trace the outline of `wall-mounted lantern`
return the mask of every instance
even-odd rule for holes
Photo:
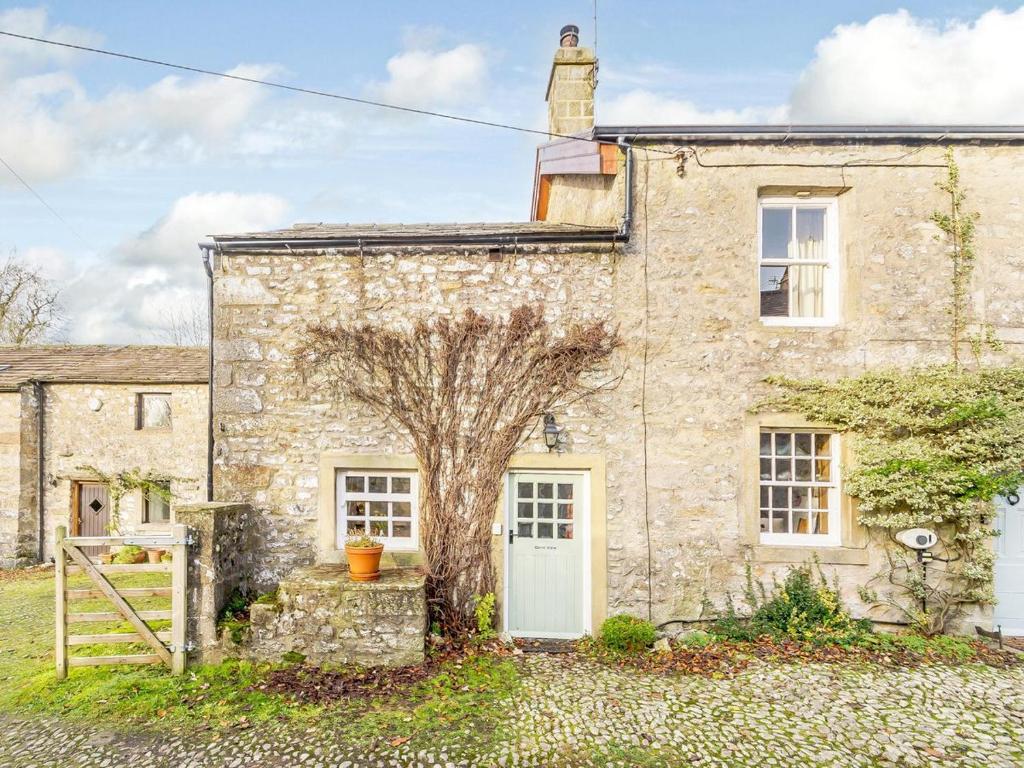
[[[565,430],[561,427],[559,427],[554,414],[544,414],[544,444],[548,446],[549,453],[557,449],[559,454],[565,450]]]

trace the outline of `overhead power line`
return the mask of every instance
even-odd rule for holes
[[[0,30],[0,35],[13,38],[69,49],[77,50],[184,71],[269,87],[303,94],[322,97],[352,103],[488,127],[547,137],[614,145],[616,142],[589,137],[583,137],[557,133],[430,110],[398,105],[357,97],[234,74],[119,52]]]
[[[84,242],[79,232],[30,185],[27,180],[23,177],[0,155],[0,162],[20,184],[44,206],[50,213],[73,233],[80,242]]]

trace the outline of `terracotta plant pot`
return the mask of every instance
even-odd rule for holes
[[[146,557],[149,564],[156,564],[161,562],[161,558],[165,551],[161,549],[146,549]]]
[[[100,562],[107,565],[111,564],[114,556],[112,552],[108,552],[99,554]]]
[[[380,578],[379,564],[384,547],[381,543],[373,547],[353,547],[346,545],[345,549],[350,569],[350,578],[356,581],[374,581]]]
[[[146,562],[147,556],[144,550],[135,555],[133,559],[131,560],[131,564],[140,564]]]

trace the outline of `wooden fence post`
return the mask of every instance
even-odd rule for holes
[[[188,527],[182,524],[177,524],[172,527],[172,535],[176,542],[172,547],[172,603],[171,607],[172,617],[172,673],[176,675],[181,674],[185,671],[186,659],[187,591],[188,543],[187,545]]]
[[[58,680],[65,680],[68,674],[67,645],[67,607],[66,560],[63,545],[67,530],[65,526],[57,526],[55,534],[54,557],[55,561],[55,604],[56,636],[55,651],[56,675]]]

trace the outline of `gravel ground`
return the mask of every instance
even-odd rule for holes
[[[760,766],[986,766],[1024,766],[1024,669],[934,666],[900,670],[832,665],[755,665],[736,678],[716,680],[699,677],[661,677],[601,666],[573,656],[538,655],[519,658],[524,684],[509,706],[501,738],[435,743],[427,735],[403,745],[379,744],[371,754],[358,754],[328,728],[278,724],[242,730],[190,732],[100,731],[57,721],[0,719],[0,765],[16,768],[63,766],[239,766],[426,766]]]

